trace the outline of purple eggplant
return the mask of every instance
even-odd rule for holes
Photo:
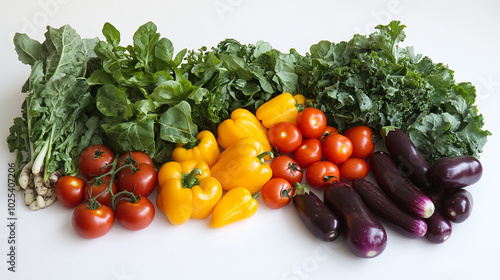
[[[482,176],[482,166],[479,160],[472,156],[457,156],[455,157],[447,157],[437,160],[431,167],[428,173],[428,178],[434,187],[451,188],[462,188],[474,184],[479,181]]]
[[[369,161],[377,182],[382,190],[399,206],[405,210],[410,214],[422,218],[429,218],[433,213],[435,209],[433,202],[402,173],[398,168],[395,162],[388,153],[381,151],[376,151],[370,156]]]
[[[411,238],[422,238],[425,234],[427,230],[427,224],[423,219],[415,217],[409,214],[396,205],[378,186],[367,180],[362,178],[358,178],[353,181],[352,186],[360,196],[367,207],[376,215],[389,223],[393,228],[395,230],[405,236]]]
[[[347,242],[349,248],[356,256],[364,258],[372,258],[377,256],[383,252],[386,246],[387,240],[387,235],[385,229],[373,213],[366,207],[361,198],[349,184],[340,181],[336,181],[328,186],[324,191],[324,196],[325,204],[335,213],[339,215],[342,230]]]
[[[448,191],[444,189],[433,188],[431,189],[426,189],[425,193],[433,202],[436,208],[432,216],[425,220],[428,228],[427,232],[425,236],[429,241],[436,244],[440,244],[445,242],[451,236],[452,230],[452,226],[449,219],[443,214],[443,203],[444,199],[448,192]]]
[[[448,240],[451,235],[452,231],[452,226],[449,220],[439,211],[435,211],[432,216],[425,220],[428,228],[427,232],[425,236],[430,242],[438,244],[443,243]]]
[[[337,216],[328,208],[320,198],[303,185],[297,183],[292,200],[294,206],[297,211],[299,217],[309,230],[319,239],[325,241],[334,241],[340,234],[340,228]]]
[[[401,171],[419,188],[422,189],[430,188],[431,185],[426,175],[431,166],[424,158],[409,137],[401,129],[390,126],[386,126],[381,129],[382,138],[384,139],[385,145],[389,153],[399,166]]]
[[[444,216],[452,222],[456,223],[460,223],[466,220],[470,215],[472,210],[473,202],[473,198],[471,193],[464,189],[454,189],[445,194],[441,202],[442,203],[441,208]]]

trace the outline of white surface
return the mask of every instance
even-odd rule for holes
[[[499,52],[500,4],[496,1],[405,1],[401,0],[369,1],[275,1],[253,0],[167,1],[39,0],[7,1],[0,2],[0,59],[1,99],[0,158],[3,166],[0,171],[0,279],[321,279],[491,279],[500,277],[498,260],[500,228],[498,220],[500,190],[497,175],[499,148],[498,111],[500,83]],[[20,106],[24,97],[19,91],[29,74],[29,68],[18,61],[12,41],[15,32],[25,32],[37,40],[42,40],[46,25],[57,27],[70,23],[82,37],[101,37],[101,26],[108,20],[122,32],[122,44],[129,44],[133,33],[139,26],[150,20],[156,23],[162,36],[171,39],[177,51],[215,45],[223,39],[232,37],[244,43],[253,43],[263,39],[282,52],[294,47],[301,53],[305,53],[309,46],[323,39],[333,41],[348,40],[356,33],[370,34],[376,24],[386,24],[392,19],[401,20],[407,27],[405,45],[413,45],[416,52],[427,55],[437,62],[448,64],[455,72],[456,81],[471,81],[478,89],[477,103],[486,120],[486,128],[493,132],[481,158],[485,174],[479,183],[469,188],[474,196],[474,209],[470,218],[462,224],[454,224],[452,238],[439,246],[422,240],[407,239],[388,229],[387,249],[376,259],[360,259],[351,254],[342,238],[328,244],[316,240],[303,226],[292,207],[271,211],[262,202],[254,218],[219,229],[209,229],[207,220],[192,220],[181,226],[173,227],[159,210],[152,226],[140,232],[128,232],[117,224],[105,237],[94,240],[84,240],[75,234],[70,223],[71,211],[57,204],[40,212],[31,212],[21,202],[22,196],[17,195],[16,273],[8,272],[7,163],[14,160],[5,142],[12,119],[20,114]]]

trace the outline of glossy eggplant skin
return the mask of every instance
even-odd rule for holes
[[[411,140],[401,129],[393,127],[388,127],[386,126],[381,129],[382,138],[384,139],[385,145],[389,153],[396,162],[402,171],[418,188],[423,189],[430,188],[431,184],[426,175],[431,166],[427,160],[425,160],[419,151]]]
[[[437,160],[431,167],[428,173],[428,178],[434,187],[449,188],[462,188],[474,184],[481,179],[483,170],[481,162],[476,158],[472,156],[457,156],[455,157],[447,157]]]
[[[299,217],[309,230],[319,239],[325,241],[333,241],[337,239],[340,234],[340,229],[338,217],[331,211],[317,195],[310,191],[306,193],[293,196],[292,201]]]
[[[432,200],[436,207],[436,211],[434,211],[433,215],[427,219],[425,219],[428,228],[427,232],[425,236],[431,243],[439,244],[443,243],[448,240],[452,233],[452,225],[450,221],[443,213],[443,202],[448,192],[446,189],[433,188],[425,190],[426,195]]]
[[[363,258],[372,258],[381,254],[385,249],[387,241],[387,235],[385,229],[373,213],[366,207],[361,198],[353,188],[345,182],[338,181],[329,185],[324,191],[324,196],[325,204],[335,213],[339,215],[343,233],[346,239],[349,249],[357,256]]]
[[[377,182],[382,190],[399,206],[412,215],[422,218],[427,218],[431,216],[434,211],[435,207],[432,201],[403,174],[398,168],[396,163],[388,153],[381,151],[376,151],[370,156],[369,161]]]
[[[440,244],[445,242],[451,236],[452,230],[452,226],[449,220],[439,211],[435,211],[431,217],[426,220],[427,225],[428,229],[425,237],[431,242],[436,244]]]
[[[473,205],[473,198],[471,193],[464,189],[454,189],[445,194],[441,202],[442,203],[441,207],[443,214],[446,218],[452,222],[457,223],[461,223],[465,221],[470,215],[472,211]]]
[[[365,205],[376,215],[390,224],[394,230],[407,237],[412,238],[421,238],[427,233],[427,224],[423,219],[415,217],[409,214],[396,205],[378,186],[363,178],[358,178],[353,181],[352,186],[362,199]]]

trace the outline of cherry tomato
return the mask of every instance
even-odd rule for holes
[[[120,191],[126,190],[132,192],[136,195],[141,195],[139,196],[145,197],[149,196],[154,190],[158,182],[158,174],[152,165],[144,163],[140,163],[137,168],[137,169],[133,174],[131,168],[126,168],[122,170],[118,175],[117,179],[118,189]]]
[[[296,148],[300,146],[303,138],[301,133],[297,126],[293,123],[289,122],[282,122],[273,125],[269,128],[268,133],[268,138],[270,143],[272,147],[276,148],[279,152],[284,154],[293,152]]]
[[[95,179],[88,182],[84,190],[85,201],[89,202],[90,196],[95,197],[98,202],[104,205],[111,205],[111,194],[108,190],[110,179],[111,181],[111,176],[106,176],[100,180],[102,184],[98,185],[99,182],[96,182]],[[117,185],[114,181],[111,186],[111,190],[113,194],[117,194]]]
[[[67,208],[73,208],[81,204],[84,199],[84,189],[86,185],[85,180],[79,177],[72,176],[66,175],[58,179],[54,187],[55,194],[60,204]]]
[[[323,142],[325,138],[331,134],[338,133],[339,133],[337,129],[331,126],[326,126],[326,127],[322,134],[318,137],[316,138],[322,142]]]
[[[91,145],[82,151],[79,157],[79,168],[81,173],[87,180],[91,180],[92,178],[101,174],[101,168],[113,162],[115,155],[113,151],[107,147],[103,145]],[[111,166],[102,169],[103,174],[111,170]]]
[[[356,126],[350,128],[345,131],[343,135],[349,138],[353,145],[353,149],[351,157],[359,158],[364,159],[368,158],[373,152],[375,148],[374,144],[372,140],[373,132],[369,127],[364,125]]]
[[[323,145],[323,153],[326,159],[336,165],[339,165],[351,157],[352,152],[353,148],[353,145],[349,138],[343,135],[339,134],[332,134],[325,138]]]
[[[136,202],[132,202],[127,199],[120,199],[116,205],[115,210],[115,214],[118,221],[122,226],[130,230],[137,231],[145,228],[149,226],[153,220],[155,215],[155,207],[147,197],[139,197]]]
[[[293,157],[298,163],[302,168],[306,168],[314,162],[319,161],[323,158],[322,148],[322,144],[319,140],[315,138],[309,139],[304,139],[302,143],[293,153]]]
[[[303,175],[303,170],[296,161],[292,158],[288,156],[284,155],[279,155],[270,162],[270,166],[272,170],[272,178],[282,178],[286,180],[293,186],[298,182],[301,182]]]
[[[342,178],[348,180],[348,181],[352,181],[357,178],[365,178],[368,174],[370,170],[370,166],[368,162],[366,160],[358,158],[350,158],[347,160],[339,166],[339,170]]]
[[[290,183],[286,180],[282,178],[272,178],[263,186],[262,191],[262,198],[265,203],[269,207],[273,209],[278,209],[283,207],[290,203],[291,199],[293,195],[293,189]]]
[[[326,115],[320,110],[316,108],[312,107],[307,107],[298,114],[296,120],[297,126],[305,138],[316,138],[320,136],[324,131],[327,125]]]
[[[306,173],[306,180],[310,186],[320,189],[325,188],[328,184],[339,180],[340,174],[339,170],[337,166],[331,162],[327,161],[318,161],[313,163],[307,168]]]
[[[104,235],[110,231],[114,223],[115,216],[111,207],[103,205],[96,209],[92,209],[88,208],[87,204],[82,204],[74,209],[72,217],[72,225],[75,231],[81,236],[88,239],[98,238]]]
[[[119,168],[125,164],[133,163],[131,162],[129,157],[130,157],[137,162],[135,165],[136,166],[141,163],[145,163],[154,166],[154,164],[150,156],[147,154],[143,152],[139,151],[131,151],[133,152],[129,152],[122,154],[119,158],[117,168]]]

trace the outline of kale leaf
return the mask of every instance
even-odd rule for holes
[[[456,83],[453,76],[454,72],[441,63],[433,63],[431,59],[414,53],[413,47],[399,47],[405,38],[404,27],[399,21],[394,21],[387,25],[377,25],[378,31],[367,36],[355,35],[350,41],[335,43],[323,41],[310,47],[310,53],[305,56],[310,60],[308,71],[309,75],[307,96],[315,99],[315,105],[326,113],[329,121],[342,132],[350,126],[364,124],[378,132],[382,126],[392,126],[401,127],[410,137],[417,147],[430,162],[442,157],[468,154],[479,156],[490,132],[482,129],[484,124],[482,115],[478,113],[475,103],[476,95],[475,88],[469,83]]]

